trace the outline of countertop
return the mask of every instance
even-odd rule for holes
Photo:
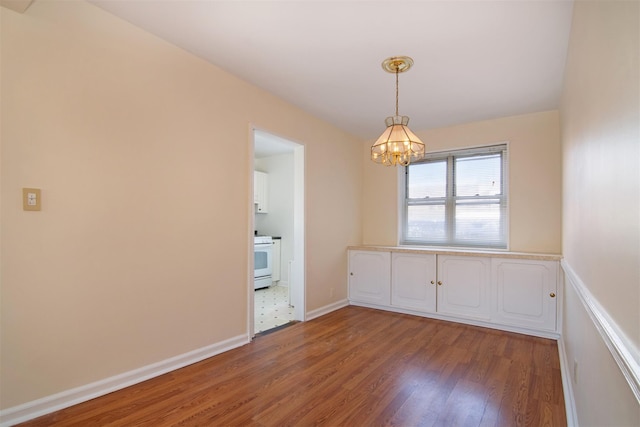
[[[445,255],[494,257],[499,258],[522,259],[539,260],[558,261],[562,259],[562,255],[558,254],[547,254],[505,251],[495,250],[482,250],[426,247],[412,246],[388,246],[366,245],[350,246],[346,248],[349,250],[376,251],[387,252]]]

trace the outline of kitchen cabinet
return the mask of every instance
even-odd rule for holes
[[[277,282],[281,280],[281,239],[277,238],[273,238],[272,262],[272,282]]]
[[[436,255],[430,254],[425,255],[405,253],[392,253],[391,270],[391,305],[394,306],[424,312],[436,312]]]
[[[349,300],[386,306],[390,305],[390,293],[391,283],[390,279],[391,261],[391,256],[390,252],[373,251],[350,251],[348,260],[349,264]]]
[[[493,318],[502,324],[528,327],[552,331],[556,330],[557,281],[558,269],[557,262],[549,261],[534,261],[522,259],[511,259],[493,258],[491,267],[492,273],[493,304]]]
[[[490,316],[490,258],[482,257],[439,255],[437,265],[438,275],[437,279],[438,289],[438,313],[487,320]]]
[[[268,174],[263,172],[258,171],[254,171],[254,197],[255,213],[268,213]]]

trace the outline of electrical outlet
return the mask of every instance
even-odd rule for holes
[[[578,384],[578,362],[575,358],[573,364],[573,379],[575,384]]]

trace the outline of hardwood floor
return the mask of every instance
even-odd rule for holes
[[[566,420],[556,341],[459,324],[351,306],[311,321],[299,323],[257,338],[250,344],[139,384],[22,424],[28,426],[309,426],[566,426]]]

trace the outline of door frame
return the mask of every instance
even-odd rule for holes
[[[291,298],[291,302],[294,307],[294,320],[301,321],[306,321],[306,269],[305,234],[305,145],[288,138],[281,136],[264,128],[249,124],[249,169],[247,173],[249,177],[248,205],[248,215],[249,219],[247,233],[248,262],[247,281],[247,329],[249,338],[253,339],[255,335],[254,320],[255,315],[254,298],[254,232],[255,228],[254,207],[254,185],[253,174],[255,167],[255,131],[267,133],[279,139],[283,140],[283,144],[291,144],[294,162],[294,204],[293,221],[294,237],[293,248],[294,258],[291,264],[289,282]]]

